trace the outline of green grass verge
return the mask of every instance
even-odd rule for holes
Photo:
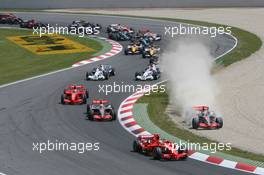
[[[7,36],[32,35],[32,31],[28,30],[8,29],[0,29],[0,63],[1,67],[0,72],[0,84],[7,83],[41,74],[49,72],[68,67],[77,62],[91,57],[95,54],[103,50],[103,45],[98,41],[94,39],[85,38],[81,38],[77,36],[65,36],[72,40],[87,46],[95,50],[94,52],[87,52],[68,54],[37,55],[33,53],[6,39]]]
[[[143,97],[138,100],[137,103],[147,103],[148,105],[148,109],[147,107],[149,117],[152,122],[157,126],[166,132],[178,138],[186,141],[189,140],[190,142],[203,144],[201,143],[217,143],[217,142],[206,138],[206,137],[199,136],[187,130],[183,129],[176,124],[172,120],[165,112],[166,108],[169,103],[169,97],[167,93],[153,93],[151,94]],[[236,148],[232,147],[232,151],[221,151],[224,153],[252,160],[264,162],[264,156],[262,155],[256,154]]]

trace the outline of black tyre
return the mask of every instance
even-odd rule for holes
[[[137,76],[141,75],[139,74],[141,73],[137,72],[135,74],[135,80],[138,80]]]
[[[154,64],[154,60],[155,59],[151,58],[150,57],[149,64]]]
[[[110,114],[112,117],[111,121],[112,119],[112,121],[115,120],[116,120],[116,114],[114,110],[112,110]]]
[[[115,33],[112,38],[113,40],[118,41],[119,39],[117,35]]]
[[[116,72],[114,68],[112,68],[111,75],[114,76],[116,75]]]
[[[105,75],[105,80],[108,80],[109,78],[109,73],[105,73],[104,77]]]
[[[138,141],[136,139],[133,143],[133,151],[135,152],[139,152],[140,154],[141,150],[140,145]]]
[[[126,48],[124,52],[126,56],[127,54],[128,56],[128,50]]]
[[[86,80],[89,80],[89,74],[90,73],[86,72]]]
[[[192,128],[194,129],[198,129],[199,125],[199,119],[200,118],[196,117],[192,119]]]
[[[162,151],[160,147],[155,147],[153,151],[153,158],[157,160],[161,160],[162,158]]]
[[[146,55],[143,51],[142,56],[142,58],[146,58]]]
[[[87,90],[86,90],[85,94],[86,98],[89,98],[89,94]]]
[[[82,99],[83,97],[83,104],[86,104],[87,103],[87,99],[86,95],[83,95]]]
[[[61,104],[65,104],[64,99],[64,95],[61,95]]]
[[[216,117],[216,122],[219,126],[216,128],[222,128],[223,126],[223,119],[219,117],[217,119]]]
[[[153,73],[153,79],[156,80],[158,79],[158,75],[155,71],[155,73]]]
[[[87,114],[91,114],[91,109],[89,103],[87,106]]]
[[[107,33],[110,33],[111,31],[111,30],[108,26],[107,28]]]
[[[87,105],[87,118],[92,121],[93,119],[93,115],[91,110],[90,105]]]
[[[188,152],[186,148],[182,145],[178,148],[178,152],[179,154],[186,153]]]

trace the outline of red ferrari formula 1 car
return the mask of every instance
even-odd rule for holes
[[[22,22],[24,21],[22,19],[15,16],[14,14],[10,13],[1,13],[0,16],[0,24],[20,24]]]
[[[116,119],[116,114],[113,107],[109,102],[108,100],[93,100],[92,103],[87,105],[87,118],[92,121],[94,120],[101,121],[111,121]]]
[[[42,27],[47,27],[47,24],[46,24],[39,22],[38,22],[33,19],[31,20],[24,21],[20,23],[20,28],[26,28],[30,29]]]
[[[210,129],[218,129],[223,127],[223,120],[221,117],[217,117],[215,113],[212,111],[210,111],[208,106],[207,106],[201,105],[203,106],[194,106],[193,108],[196,112],[195,116],[192,119],[192,128],[195,129],[201,128]]]
[[[144,154],[153,156],[154,159],[163,160],[161,159],[168,160],[182,160],[187,158],[188,156],[187,152],[188,153],[187,149],[182,148],[177,145],[174,143],[168,140],[162,140],[160,139],[158,134],[155,134],[151,135],[142,135],[137,138],[133,143],[133,151],[136,152],[142,153]]]
[[[65,90],[64,88],[64,92],[61,96],[61,104],[86,104],[87,100],[87,99],[89,96],[87,89],[82,85],[69,85]]]

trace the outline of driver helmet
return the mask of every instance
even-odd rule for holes
[[[212,111],[209,113],[210,117],[214,117],[215,116],[215,112]]]
[[[202,117],[203,116],[203,112],[201,111],[197,111],[197,116]]]
[[[100,104],[99,108],[102,109],[104,108],[104,105],[102,104]]]
[[[98,66],[99,70],[103,70],[103,65],[101,64]]]
[[[155,140],[159,140],[160,138],[159,134],[154,134],[154,138]]]
[[[209,115],[210,114],[208,110],[209,109],[204,109],[203,114],[205,115]]]
[[[75,86],[73,86],[73,93],[77,93],[77,87]]]

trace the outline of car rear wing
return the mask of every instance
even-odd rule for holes
[[[94,104],[104,104],[110,102],[107,100],[101,100],[95,99],[91,102]]]
[[[69,85],[68,88],[71,89],[75,89],[73,88],[80,89],[84,89],[86,87],[83,85]]]
[[[197,106],[193,106],[192,108],[195,110],[199,110],[200,111],[205,110],[209,110],[209,107],[205,105],[201,105]]]
[[[159,134],[151,134],[147,135],[141,135],[137,137],[140,139],[148,139],[152,138],[156,137],[154,136],[159,137]]]

